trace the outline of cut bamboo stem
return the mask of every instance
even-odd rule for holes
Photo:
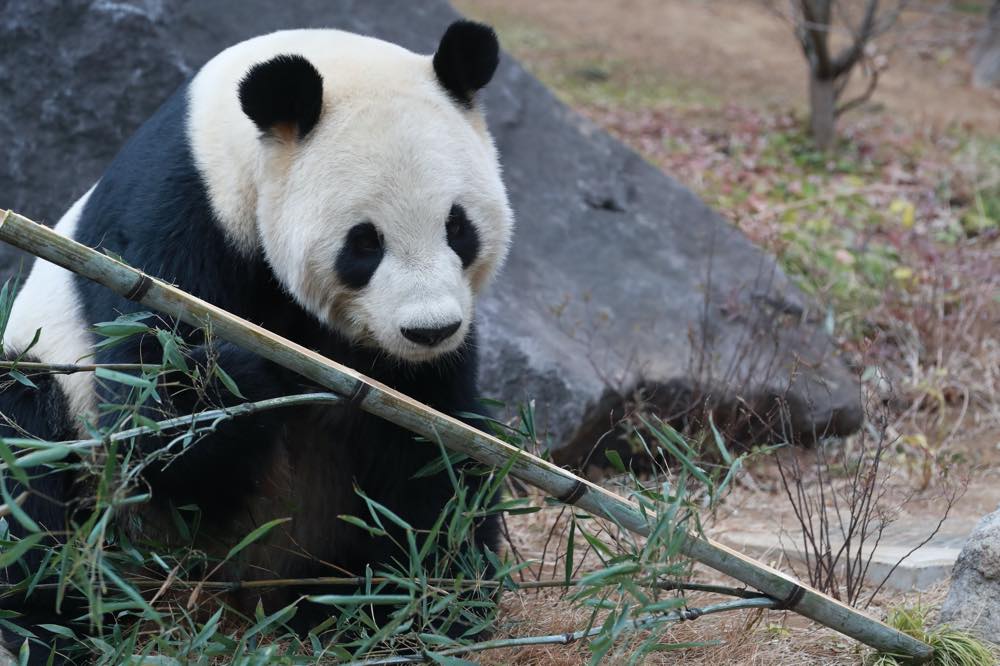
[[[94,281],[131,300],[197,327],[210,326],[216,335],[291,370],[351,400],[359,408],[487,464],[500,468],[510,463],[512,475],[545,491],[556,499],[613,522],[637,534],[648,536],[650,522],[638,505],[580,477],[416,401],[383,384],[152,277],[113,258],[69,239],[8,209],[0,222],[0,240]],[[682,550],[685,555],[753,587],[780,602],[779,608],[791,610],[879,650],[925,662],[933,655],[932,647],[813,589],[791,577],[712,540],[689,533]]]

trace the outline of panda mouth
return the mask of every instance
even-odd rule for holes
[[[352,344],[365,348],[375,353],[377,358],[385,358],[402,365],[420,365],[440,361],[458,352],[465,345],[466,331],[459,330],[447,339],[434,346],[426,346],[418,344],[406,339],[402,335],[396,336],[389,340],[382,340],[369,326],[365,326],[359,330],[355,330],[348,338]]]
[[[394,351],[389,352],[394,356],[411,363],[424,363],[439,360],[456,352],[463,344],[465,340],[456,335],[454,338],[440,344],[430,347],[412,343],[401,345]]]

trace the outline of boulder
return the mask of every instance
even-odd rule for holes
[[[518,225],[507,269],[483,301],[479,313],[484,395],[515,405],[533,399],[538,427],[564,463],[585,455],[640,388],[644,399],[679,414],[707,395],[716,399],[717,411],[783,412],[784,435],[846,434],[859,426],[861,415],[858,385],[836,357],[809,304],[769,257],[688,190],[565,106],[511,57],[507,56],[483,99],[501,154]],[[0,116],[0,205],[50,224],[94,182],[125,139],[182,80],[223,47],[257,34],[289,27],[337,27],[382,37],[428,54],[456,13],[445,1],[266,0],[8,0],[0,17],[0,89],[5,111]],[[5,249],[0,267],[7,276],[19,269],[22,259]]]
[[[970,631],[989,641],[1000,643],[1000,507],[998,510],[980,520],[964,546],[952,570],[952,582],[940,615],[940,622]]]

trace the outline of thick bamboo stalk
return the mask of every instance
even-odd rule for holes
[[[110,257],[67,238],[8,209],[0,222],[0,240],[101,284],[127,298],[195,326],[211,325],[214,334],[298,373],[347,398],[362,409],[487,464],[501,468],[513,459],[511,473],[563,502],[573,504],[590,513],[609,520],[637,534],[648,535],[650,524],[637,505],[554,465],[435,410],[353,370],[149,276]],[[817,591],[784,574],[713,541],[690,534],[682,551],[693,559],[749,585],[780,602],[782,606],[881,651],[904,655],[921,662],[931,657],[933,648]]]

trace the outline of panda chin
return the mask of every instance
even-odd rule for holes
[[[403,365],[431,365],[443,362],[458,353],[465,344],[465,336],[455,336],[454,341],[450,341],[446,344],[431,348],[426,348],[410,343],[394,345],[394,350],[385,346],[379,346],[383,352]]]

